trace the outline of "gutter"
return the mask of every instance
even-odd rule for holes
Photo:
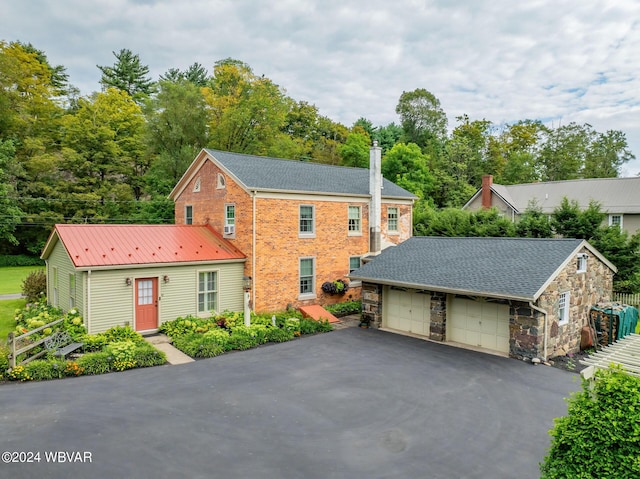
[[[534,305],[533,302],[529,301],[529,305],[532,309],[541,313],[544,315],[544,326],[543,349],[543,361],[546,362],[547,360],[547,348],[548,326],[548,315],[547,311],[540,308]]]

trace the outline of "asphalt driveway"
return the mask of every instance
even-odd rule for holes
[[[39,453],[40,463],[0,464],[0,477],[235,478],[516,478],[539,478],[538,465],[550,443],[548,433],[554,417],[566,414],[565,396],[580,387],[578,374],[464,350],[374,330],[351,328],[183,365],[134,370],[128,372],[39,383],[7,384],[0,387],[0,451]]]

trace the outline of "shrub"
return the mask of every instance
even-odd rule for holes
[[[224,353],[225,348],[217,343],[215,337],[205,337],[204,335],[195,333],[179,336],[173,339],[173,345],[187,355],[196,358],[203,358],[214,357]]]
[[[279,328],[268,328],[266,336],[266,340],[270,342],[284,342],[292,340],[294,337],[294,332],[284,329]]]
[[[63,328],[67,331],[73,340],[80,342],[86,334],[86,328],[84,327],[83,320],[76,308],[71,308],[66,314],[64,318],[63,324]]]
[[[250,327],[242,326],[236,326],[232,331],[229,337],[228,348],[238,350],[246,350],[261,344],[261,340],[258,336],[258,332]]]
[[[300,334],[312,334],[316,333],[332,331],[333,327],[331,325],[326,319],[322,319],[318,321],[312,319],[306,318],[300,319]]]
[[[66,361],[62,360],[34,360],[24,365],[25,373],[29,375],[31,380],[37,381],[54,379],[58,379],[65,376]]]
[[[103,350],[108,343],[107,337],[103,334],[90,335],[86,334],[81,340],[83,344],[82,350],[86,353],[95,352]]]
[[[7,379],[13,381],[27,381],[32,379],[29,373],[23,365],[19,365],[7,371],[6,376]]]
[[[229,342],[229,332],[226,330],[220,328],[216,328],[204,333],[203,336],[204,337],[211,340],[215,342],[221,346],[226,349]]]
[[[201,318],[197,318],[190,316],[184,318],[180,317],[175,320],[165,322],[159,327],[159,331],[172,338],[182,335],[198,332],[202,333],[214,328],[218,327],[215,318],[209,318],[205,319]]]
[[[568,415],[555,420],[555,426],[550,432],[552,439],[550,450],[540,467],[543,479],[563,479],[573,478],[594,479],[605,478],[628,479],[640,477],[640,457],[639,453],[640,431],[640,378],[630,376],[619,367],[606,371],[598,371],[593,382],[583,381],[583,390],[573,395],[568,401]]]
[[[117,371],[121,371],[135,367],[135,356],[136,344],[132,341],[126,340],[124,341],[114,342],[107,345],[106,350],[113,358],[113,368]]]
[[[102,333],[105,338],[107,343],[112,343],[126,341],[130,341],[136,344],[140,344],[144,342],[144,339],[142,335],[128,326],[115,326]]]
[[[0,267],[7,267],[30,266],[44,266],[45,262],[37,256],[17,255],[0,255]]]
[[[328,305],[324,307],[327,311],[337,316],[343,316],[351,314],[360,314],[362,310],[361,301],[351,301],[333,304],[334,305]]]
[[[44,270],[32,271],[23,281],[22,286],[22,293],[28,302],[34,302],[43,298],[46,294],[46,274]]]
[[[148,367],[161,365],[166,363],[166,357],[165,353],[158,350],[150,344],[146,342],[136,345],[134,353],[135,362],[137,367]]]
[[[79,367],[83,368],[84,374],[89,375],[102,374],[110,372],[112,370],[114,357],[107,351],[98,351],[100,352],[87,353],[76,360]]]
[[[4,379],[6,373],[9,368],[9,348],[2,345],[0,345],[0,380]]]

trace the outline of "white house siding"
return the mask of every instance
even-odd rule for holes
[[[218,271],[218,311],[243,311],[243,261],[235,263],[133,268],[110,270],[93,270],[91,276],[91,308],[89,334],[96,334],[117,325],[129,325],[134,328],[135,279],[140,278],[158,278],[159,312],[159,324],[185,315],[197,315],[197,305],[198,271]],[[131,286],[126,285],[126,278],[131,278]],[[165,283],[163,279],[166,274],[169,281]]]

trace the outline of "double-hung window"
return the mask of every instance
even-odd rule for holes
[[[206,314],[212,311],[217,311],[217,286],[218,280],[216,271],[198,272],[198,314]]]
[[[348,206],[348,234],[360,234],[362,226],[361,217],[361,206]]]
[[[588,255],[583,253],[579,253],[577,257],[577,272],[579,273],[588,271],[587,270],[587,261]]]
[[[623,224],[623,216],[621,215],[616,215],[613,214],[609,215],[609,226],[617,226],[618,228],[622,228]]]
[[[558,324],[561,325],[567,324],[569,321],[570,297],[570,292],[567,291],[561,294],[559,298],[558,307]]]
[[[234,204],[225,204],[225,214],[224,235],[235,235],[235,217],[236,213]]]
[[[299,210],[299,237],[315,237],[315,213],[313,205],[300,205]]]
[[[193,222],[193,206],[191,205],[186,205],[185,208],[185,224],[192,224]]]
[[[299,263],[299,295],[302,299],[307,298],[315,297],[315,262],[314,258],[300,258]]]
[[[398,207],[387,207],[387,228],[388,232],[398,232]]]

